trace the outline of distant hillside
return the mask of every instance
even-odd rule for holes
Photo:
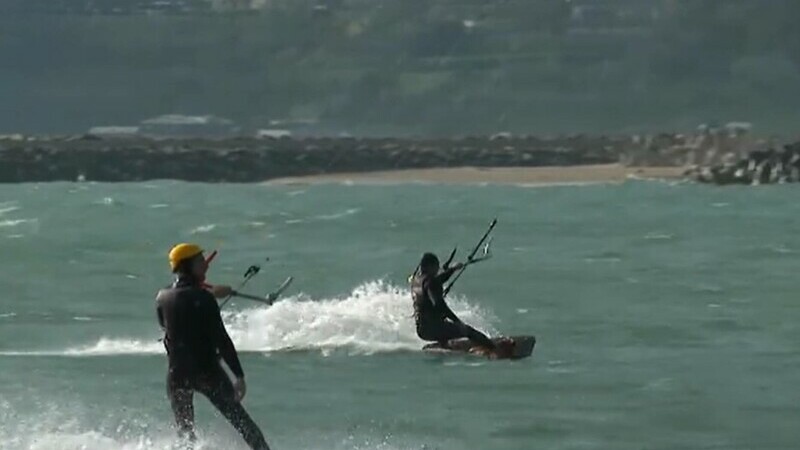
[[[793,21],[800,16],[800,2],[789,0],[571,0],[511,0],[492,2],[481,0],[271,0],[171,0],[3,0],[0,11],[0,132],[74,132],[96,125],[126,125],[163,113],[214,114],[234,119],[247,129],[265,127],[271,119],[318,119],[320,133],[344,131],[354,134],[425,134],[442,135],[510,132],[616,131],[689,127],[705,121],[752,120],[760,130],[789,132],[800,123],[800,69],[800,29]]]

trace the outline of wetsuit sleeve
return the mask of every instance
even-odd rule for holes
[[[212,336],[221,356],[232,372],[238,378],[244,378],[244,373],[240,363],[236,349],[227,332],[221,317],[219,306],[211,294],[207,292],[207,299],[205,303],[207,305],[208,329],[209,334]]]
[[[156,308],[157,315],[158,321],[159,324],[162,329],[165,329],[165,327],[162,310],[160,303]]]
[[[436,278],[439,283],[443,285],[445,283],[449,280],[456,271],[457,270],[453,268],[449,268],[449,269],[443,271],[439,274],[438,274]]]
[[[438,283],[438,279],[426,284],[426,287],[429,297],[434,305],[435,309],[439,311],[443,316],[450,319],[456,323],[460,323],[460,319],[456,316],[445,302],[442,283]]]
[[[156,301],[156,312],[159,325],[163,331],[166,329],[165,325],[164,320],[161,301],[160,300],[160,291],[158,296],[157,294]]]

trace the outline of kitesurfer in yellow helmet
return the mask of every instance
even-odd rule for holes
[[[235,348],[224,326],[214,294],[230,294],[230,286],[205,288],[204,281],[208,266],[201,247],[185,243],[174,246],[169,253],[170,268],[177,278],[171,286],[158,292],[156,300],[158,320],[165,333],[164,342],[168,356],[167,392],[179,431],[181,436],[191,442],[195,440],[193,398],[195,391],[204,394],[241,435],[253,450],[269,450],[263,434],[240,403],[246,392],[244,373]],[[220,365],[220,356],[236,378],[233,383]]]
[[[177,273],[180,268],[181,263],[185,261],[187,262],[198,255],[203,256],[203,249],[196,244],[182,243],[173,247],[169,254],[169,263],[173,273]],[[212,292],[217,299],[229,297],[233,293],[233,289],[229,286],[225,285],[209,285],[205,283],[205,271],[202,276],[201,282],[205,288]],[[208,270],[207,260],[204,257],[203,260],[206,264],[205,270]]]

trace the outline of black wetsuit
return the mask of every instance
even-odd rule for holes
[[[446,347],[450,339],[466,338],[478,345],[489,348],[493,348],[494,344],[487,336],[473,328],[462,323],[445,302],[443,284],[453,275],[453,269],[448,269],[435,276],[430,276],[420,273],[414,276],[412,283],[412,294],[414,302],[414,313],[417,335],[425,341],[435,341]]]
[[[252,449],[265,450],[269,448],[261,431],[235,397],[234,389],[230,379],[221,366],[219,359],[220,355],[236,377],[243,377],[243,371],[234,346],[224,327],[216,299],[192,279],[181,277],[171,287],[160,291],[156,299],[158,320],[165,332],[164,343],[168,353],[169,369],[167,377],[167,390],[171,405],[181,436],[194,441],[194,420],[193,395],[195,391],[204,394],[236,429]]]

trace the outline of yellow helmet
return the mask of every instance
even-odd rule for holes
[[[192,258],[202,253],[203,249],[197,245],[186,243],[181,243],[172,248],[169,253],[169,261],[172,271],[174,272],[182,261]]]

